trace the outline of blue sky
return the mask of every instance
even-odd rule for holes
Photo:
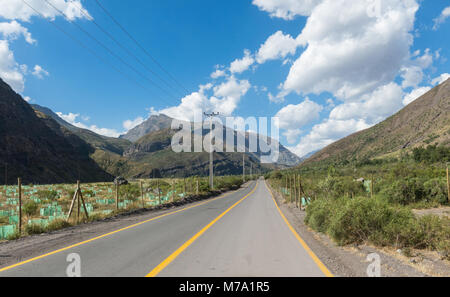
[[[189,119],[197,109],[212,110],[235,116],[280,116],[281,142],[300,155],[316,150],[340,138],[373,125],[396,112],[438,83],[449,77],[450,67],[450,0],[408,0],[248,0],[221,1],[199,0],[162,0],[140,1],[98,0],[183,87],[178,87],[104,12],[94,0],[47,0],[66,14],[63,18],[44,0],[25,0],[42,15],[38,14],[21,0],[4,0],[0,9],[0,76],[30,102],[49,107],[70,122],[106,135],[116,136],[146,119],[150,113],[162,112],[174,117]],[[151,84],[79,30],[76,25],[87,31],[133,68],[174,95],[169,95]],[[146,68],[119,47],[96,27],[93,20],[105,29],[145,64]],[[106,64],[57,29],[52,22],[94,51]],[[164,78],[165,83],[156,78],[148,69]],[[111,65],[119,69],[124,75],[117,73]]]

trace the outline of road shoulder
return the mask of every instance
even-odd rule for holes
[[[412,263],[402,255],[398,255],[387,249],[385,250],[366,245],[350,246],[341,247],[336,245],[330,238],[325,235],[316,232],[305,225],[304,221],[306,213],[291,205],[286,204],[277,191],[273,190],[268,182],[267,182],[281,210],[291,224],[294,228],[317,256],[336,277],[367,277],[367,269],[370,263],[367,259],[367,256],[373,253],[377,253],[381,259],[381,275],[384,277],[412,277],[435,276],[442,276],[449,273],[445,266],[434,267],[433,272],[421,266],[416,263]]]

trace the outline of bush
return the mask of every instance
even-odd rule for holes
[[[51,231],[55,231],[66,228],[71,226],[71,224],[65,220],[61,219],[56,219],[49,223],[46,229],[46,231],[51,232]]]
[[[381,199],[358,198],[354,199],[343,198],[341,199],[323,199],[315,201],[307,208],[307,215],[305,221],[314,230],[327,234],[340,245],[369,242],[382,246],[393,246],[397,248],[412,248],[436,250],[450,252],[450,218],[441,219],[435,216],[427,216],[417,219],[408,208],[390,205],[388,201]]]
[[[427,198],[425,187],[424,189],[424,180],[417,178],[408,178],[394,181],[391,185],[384,190],[385,195],[387,196],[390,202],[405,205],[418,202]]]
[[[46,232],[46,228],[45,228],[39,224],[29,224],[25,226],[25,230],[28,235],[36,235],[41,234]]]
[[[137,200],[140,197],[141,193],[140,186],[136,184],[130,184],[126,185],[123,185],[119,187],[119,193],[120,199],[128,200],[133,201]]]
[[[32,201],[27,201],[23,206],[23,212],[29,217],[30,217],[36,214],[38,210],[39,206],[36,202]]]
[[[58,199],[58,193],[55,191],[45,190],[41,190],[36,193],[36,195],[40,198],[38,199],[44,200],[48,200],[52,201]]]
[[[426,198],[427,202],[429,201],[444,204],[448,202],[447,186],[446,181],[445,179],[434,178],[424,183],[424,190],[426,194]]]

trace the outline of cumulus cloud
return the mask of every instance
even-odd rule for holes
[[[122,134],[117,131],[113,129],[103,128],[101,128],[95,125],[88,125],[78,121],[80,114],[72,113],[64,114],[60,112],[56,112],[56,114],[64,120],[73,125],[79,128],[86,129],[90,130],[96,133],[104,136],[113,137],[118,137]]]
[[[127,120],[123,122],[123,126],[126,131],[128,131],[143,123],[146,120],[142,117],[137,117],[136,119],[132,120]]]
[[[294,91],[300,94],[331,92],[337,99],[348,100],[353,100],[358,97],[392,81],[398,74],[409,56],[409,49],[413,42],[413,37],[411,33],[414,27],[415,15],[419,5],[413,0],[381,0],[380,16],[374,17],[367,13],[367,1],[341,0],[324,0],[318,5],[312,11],[302,32],[296,39],[305,49],[299,58],[295,61],[283,86],[285,93]],[[335,17],[338,12],[340,17]]]
[[[2,2],[0,6],[0,17],[11,20],[19,20],[28,22],[32,16],[40,16],[22,0],[7,0]],[[55,7],[64,12],[68,20],[72,21],[76,19],[81,19],[85,18],[92,19],[87,10],[82,5],[80,0],[49,0]],[[44,1],[40,0],[27,0],[27,3],[41,13],[45,18],[54,19],[59,13]],[[84,14],[79,10],[83,10]]]
[[[25,82],[23,73],[21,68],[19,64],[15,60],[14,53],[10,50],[8,41],[4,40],[0,40],[0,77],[13,88],[16,92],[20,93],[24,91],[24,86]]]
[[[177,106],[171,107],[158,111],[158,112],[180,120],[193,121],[196,114],[203,114],[203,112],[219,111],[222,116],[227,116],[232,115],[241,99],[248,91],[251,87],[249,80],[238,80],[233,76],[229,76],[225,82],[215,86],[209,83],[206,89],[204,85],[200,86],[198,91],[186,96],[181,100],[181,104]],[[206,92],[212,89],[213,96],[209,96]]]
[[[450,78],[450,74],[448,73],[444,73],[442,74],[438,77],[432,80],[431,83],[434,86],[441,84],[446,81]]]
[[[440,25],[444,23],[446,20],[446,19],[450,17],[450,6],[448,7],[446,7],[437,18],[434,19],[434,25],[433,29],[436,30],[440,27]]]
[[[279,128],[286,131],[282,134],[287,137],[288,142],[291,144],[296,142],[298,136],[300,135],[302,127],[318,119],[320,113],[323,109],[322,106],[308,99],[297,105],[288,105],[282,108],[275,116],[279,118]]]
[[[339,120],[344,121],[354,119],[362,120],[371,125],[378,123],[399,110],[403,107],[402,103],[403,93],[402,88],[398,85],[394,83],[390,83],[377,89],[373,92],[362,97],[362,100],[357,102],[350,102],[342,104],[336,107],[330,112],[330,120]]]
[[[328,119],[322,123],[314,126],[309,134],[303,137],[298,145],[290,148],[289,149],[300,157],[304,156],[311,152],[318,150],[336,141],[353,133],[369,128],[370,126],[362,120],[357,120],[353,119],[347,120],[338,120]]]
[[[45,75],[46,76],[49,76],[49,73],[40,66],[39,65],[35,65],[35,67],[33,69],[32,75],[40,79],[43,79]]]
[[[259,7],[260,10],[268,12],[272,17],[276,17],[281,18],[287,20],[291,20],[298,16],[306,16],[310,15],[315,6],[317,6],[323,0],[253,0],[253,4]]]
[[[403,99],[403,103],[405,106],[408,105],[426,93],[431,90],[431,87],[426,86],[428,87],[423,87],[417,88],[412,91],[406,95]]]
[[[280,59],[284,59],[288,54],[292,55],[296,52],[298,45],[297,41],[289,35],[285,35],[280,30],[269,37],[264,44],[262,44],[256,56],[256,59],[259,64],[262,64],[269,60]]]
[[[241,59],[237,59],[231,63],[230,68],[230,72],[233,73],[241,73],[249,69],[251,65],[253,65],[255,61],[250,51],[245,49],[244,53],[244,57]]]
[[[36,43],[36,40],[33,39],[31,34],[28,30],[28,29],[24,27],[16,21],[15,21],[8,22],[1,22],[0,25],[0,32],[3,38],[7,40],[15,40],[19,38],[21,36],[23,36],[27,43],[32,44]]]
[[[226,76],[226,72],[224,70],[218,69],[216,71],[211,74],[211,78],[216,79],[221,77]]]

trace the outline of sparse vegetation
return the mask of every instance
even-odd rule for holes
[[[433,216],[416,217],[411,209],[436,207],[448,205],[447,186],[445,167],[446,155],[449,150],[432,146],[425,149],[416,149],[410,154],[402,154],[400,159],[354,161],[330,165],[318,164],[303,166],[297,170],[274,172],[267,175],[274,189],[286,188],[286,178],[296,174],[301,176],[302,186],[307,196],[311,197],[313,201],[307,208],[305,223],[315,230],[327,234],[340,245],[355,244],[367,242],[381,246],[390,246],[398,248],[425,249],[443,251],[447,254],[450,250],[450,219]],[[282,190],[285,198],[289,202],[288,191]],[[374,190],[374,195],[370,194],[372,181]],[[437,162],[432,162],[436,158],[444,158]]]

